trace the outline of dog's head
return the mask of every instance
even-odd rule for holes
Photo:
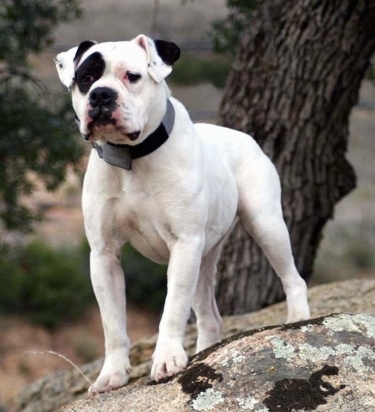
[[[158,126],[165,112],[166,102],[169,92],[164,80],[171,73],[173,64],[180,57],[180,49],[173,43],[160,40],[153,40],[143,35],[140,35],[130,41],[99,43],[91,41],[84,41],[79,46],[57,55],[55,61],[60,80],[72,93],[72,101],[81,134],[86,140],[108,142],[119,144],[138,144]]]

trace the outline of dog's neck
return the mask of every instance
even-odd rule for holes
[[[128,170],[132,170],[132,160],[145,156],[153,152],[166,142],[174,126],[175,114],[174,107],[168,98],[166,112],[160,124],[157,129],[138,145],[117,145],[109,143],[102,145],[93,142],[93,147],[97,150],[99,157],[108,163],[108,164]]]

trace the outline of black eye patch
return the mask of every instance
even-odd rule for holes
[[[86,94],[89,90],[92,84],[96,81],[103,75],[105,68],[105,62],[100,52],[95,52],[86,59],[81,64],[76,71],[75,76],[75,81],[81,93]]]

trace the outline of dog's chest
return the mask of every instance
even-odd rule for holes
[[[167,159],[161,166],[150,168],[150,162],[145,162],[143,167],[139,164],[130,171],[126,171],[106,165],[94,152],[91,156],[85,180],[83,194],[83,208],[85,219],[86,232],[89,239],[96,239],[99,248],[104,244],[129,242],[146,257],[159,263],[167,263],[170,251],[178,239],[204,235],[205,241],[204,253],[210,250],[229,230],[234,220],[237,207],[237,191],[234,178],[225,167],[215,163],[210,168],[205,165],[211,159],[206,156],[207,162],[197,163],[190,167],[174,163],[173,168],[169,165],[173,159]],[[212,169],[216,173],[208,173]],[[222,195],[225,187],[225,196]]]
[[[159,263],[167,263],[169,258],[169,249],[170,243],[173,239],[172,229],[174,218],[173,211],[167,206],[172,203],[168,200],[168,194],[160,188],[142,184],[130,183],[123,185],[114,207],[113,224],[114,230],[118,232],[116,235],[128,242],[141,253],[150,259]]]

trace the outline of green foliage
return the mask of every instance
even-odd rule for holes
[[[166,274],[167,268],[163,265],[159,265],[149,260],[143,256],[128,244],[123,247],[121,258],[121,264],[125,274],[126,290],[126,296],[128,301],[144,308],[151,309],[157,311],[161,310],[163,306],[167,289],[167,278]],[[79,252],[83,255],[80,261],[86,262],[86,266],[83,267],[83,271],[89,276],[89,271],[88,258],[90,251],[87,241],[85,240]]]
[[[85,272],[84,268],[87,264],[81,250],[60,250],[54,249],[40,241],[36,240],[24,246],[12,249],[3,245],[0,250],[0,276],[1,280],[0,295],[0,311],[4,313],[15,313],[28,315],[32,321],[42,324],[49,328],[54,328],[64,321],[78,317],[83,309],[94,300],[89,278]]]
[[[23,246],[11,247],[0,244],[0,313],[9,314],[17,314],[26,316],[35,322],[50,328],[54,328],[65,321],[76,319],[89,304],[94,303],[94,296],[89,276],[89,248],[86,240],[80,246],[62,249],[53,248],[40,240],[35,240]],[[126,246],[123,250],[122,257],[122,265],[126,274],[127,298],[129,302],[157,311],[162,309],[166,293],[166,267],[155,264],[142,256],[130,246]]]
[[[4,79],[0,85],[0,108],[2,115],[2,120],[0,124],[0,158],[2,166],[0,170],[0,199],[4,203],[0,213],[0,218],[8,229],[19,229],[28,230],[36,213],[21,203],[21,197],[32,193],[35,186],[35,176],[42,182],[48,190],[54,190],[65,178],[67,164],[77,165],[83,153],[83,148],[75,135],[68,111],[68,105],[64,104],[55,105],[38,87],[34,87],[34,91],[30,92],[32,84],[24,90],[25,85],[29,80],[22,74],[13,74],[11,79]]]
[[[0,60],[6,61],[8,65],[26,65],[28,54],[32,52],[37,54],[53,43],[53,33],[57,25],[61,22],[65,22],[81,16],[82,11],[79,7],[79,0],[15,0],[11,1],[3,1],[0,5]]]
[[[165,298],[167,289],[167,279],[166,272],[167,270],[165,266],[156,264],[150,261],[133,249],[130,245],[126,245],[123,250],[121,261],[125,273],[126,285],[126,293],[128,301],[143,307],[159,311],[163,308]]]
[[[198,84],[202,82],[207,82],[212,84],[218,88],[223,88],[225,85],[226,78],[230,68],[231,61],[223,56],[213,55],[202,57],[198,57],[195,55],[187,54],[183,54],[179,62],[175,67],[170,77],[171,82],[182,85],[189,85]]]
[[[259,6],[262,0],[227,0],[227,5],[229,12],[227,16],[223,19],[219,19],[214,22],[211,29],[210,34],[213,41],[215,50],[219,52],[225,52],[231,55],[234,55],[239,43],[241,35],[246,27],[250,24],[254,12]]]
[[[39,53],[53,41],[52,35],[58,23],[80,15],[77,0],[32,0],[28,1],[17,0],[0,3],[0,110],[2,118],[0,124],[0,161],[2,166],[0,170],[0,220],[7,229],[29,230],[32,220],[39,215],[21,202],[21,197],[30,195],[34,191],[36,178],[43,182],[48,190],[53,190],[65,179],[66,165],[76,166],[83,153],[83,148],[75,135],[71,111],[65,98],[50,95],[44,84],[33,75],[27,61],[29,53]]]

